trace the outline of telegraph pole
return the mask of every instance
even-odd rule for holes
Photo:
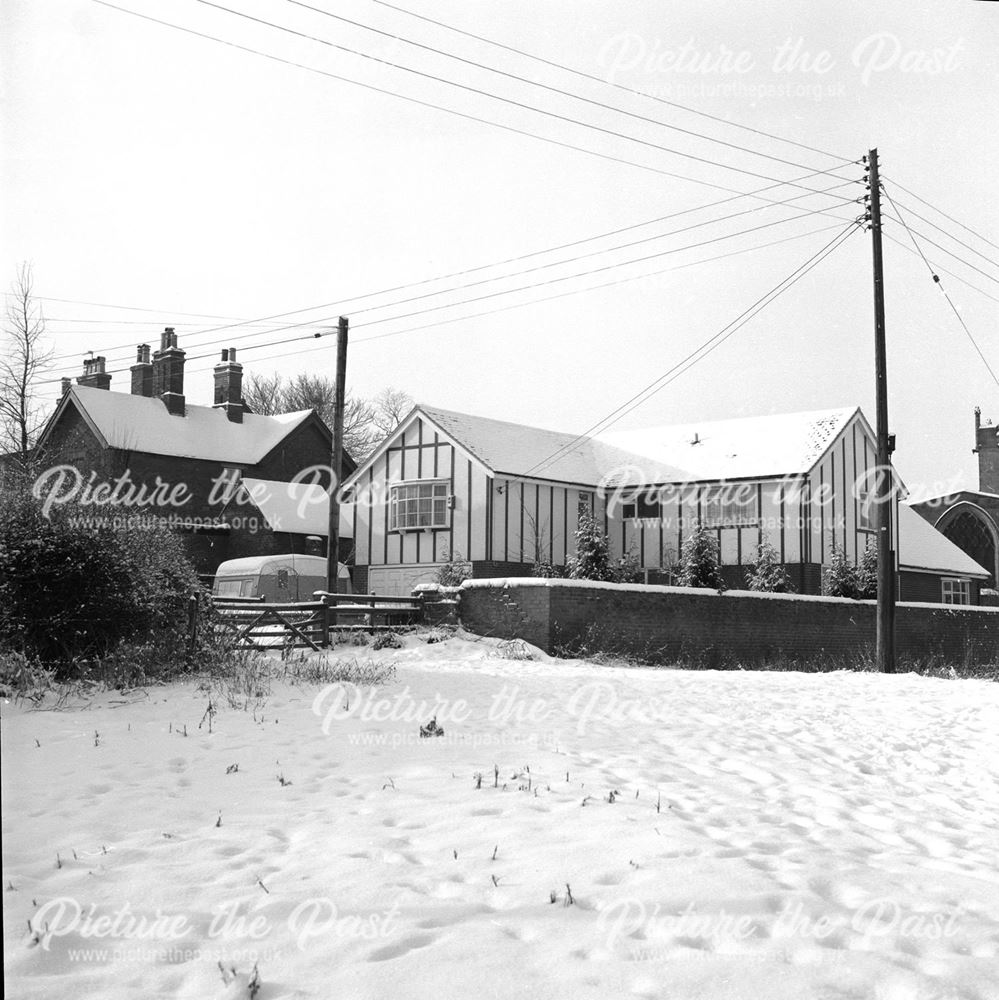
[[[346,364],[348,337],[348,318],[342,315],[338,321],[332,462],[332,471],[330,489],[327,559],[327,592],[337,593],[339,586],[339,529],[341,474],[343,462],[343,440]]]
[[[895,673],[895,554],[892,548],[892,499],[894,495],[894,479],[891,467],[891,450],[888,427],[887,377],[881,218],[878,149],[871,149],[867,157],[870,206],[868,215],[872,237],[875,325],[876,419],[876,473],[877,589],[876,657],[878,670],[885,673]]]

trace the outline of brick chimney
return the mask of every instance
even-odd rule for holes
[[[146,344],[140,344],[137,348],[137,357],[136,362],[131,368],[131,394],[149,397],[153,396],[153,366],[150,359],[150,347]]]
[[[186,411],[184,392],[184,374],[185,352],[178,347],[175,329],[167,326],[162,334],[160,349],[153,354],[152,363],[152,395],[162,399],[172,415],[184,416]]]
[[[111,375],[106,372],[106,358],[102,356],[83,359],[83,375],[76,379],[79,385],[105,390],[110,390]]]
[[[72,385],[72,379],[67,377],[63,377],[61,381],[61,396],[67,395]]]
[[[981,422],[981,408],[975,407],[975,424],[976,446],[972,451],[978,455],[979,473],[979,490],[986,493],[999,494],[999,435],[999,428],[993,426],[990,419],[984,427]]]
[[[244,410],[241,393],[242,383],[242,365],[236,362],[236,349],[231,347],[221,351],[221,362],[214,367],[214,407],[223,409],[231,422],[242,423]]]

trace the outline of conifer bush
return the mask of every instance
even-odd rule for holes
[[[747,589],[759,592],[784,593],[793,593],[794,589],[786,569],[780,561],[779,554],[770,542],[764,539],[757,547],[755,562],[747,569],[746,578]]]
[[[683,543],[681,550],[678,585],[685,587],[710,588],[720,591],[725,590],[725,584],[720,571],[720,558],[717,537],[700,522]]]
[[[607,539],[590,514],[581,514],[575,535],[576,547],[576,554],[568,560],[566,576],[573,579],[604,581],[611,581],[616,578],[611,563]]]

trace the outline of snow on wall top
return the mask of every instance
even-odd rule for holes
[[[969,576],[983,579],[990,575],[987,571],[909,506],[902,504],[899,508],[899,565],[901,569],[917,569],[932,570],[962,576]]]
[[[265,517],[273,530],[326,537],[329,532],[329,493],[317,484],[271,481],[244,477],[241,481],[244,498],[248,497]],[[349,515],[349,505],[340,505],[340,537],[352,537],[353,533]]]
[[[184,417],[171,415],[161,399],[76,385],[69,390],[71,396],[112,448],[155,454],[253,465],[261,460],[294,429],[306,420],[312,410],[272,416],[244,414],[242,423],[231,422],[222,409],[188,404]]]
[[[614,446],[687,471],[685,478],[692,481],[749,478],[804,473],[810,469],[858,411],[856,407],[692,423],[602,434],[602,440]]]
[[[569,433],[559,432],[421,405],[419,409],[494,472],[561,482],[595,486],[609,473],[618,468],[638,467],[658,482],[669,482],[686,478],[682,470],[628,451],[609,442]],[[560,455],[555,461],[549,461],[554,454]]]

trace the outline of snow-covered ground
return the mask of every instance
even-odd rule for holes
[[[274,683],[265,703],[240,710],[220,701],[208,731],[208,693],[189,682],[47,711],[7,703],[3,715],[3,899],[6,996],[110,999],[247,997],[255,963],[261,1000],[285,998],[743,998],[755,1000],[995,1000],[999,991],[999,685],[901,675],[689,672],[592,666],[573,661],[506,659],[499,643],[465,638],[427,646],[410,637],[403,650],[349,650],[350,655],[396,662],[396,678],[377,690]],[[419,727],[435,715],[445,735],[420,739]]]

